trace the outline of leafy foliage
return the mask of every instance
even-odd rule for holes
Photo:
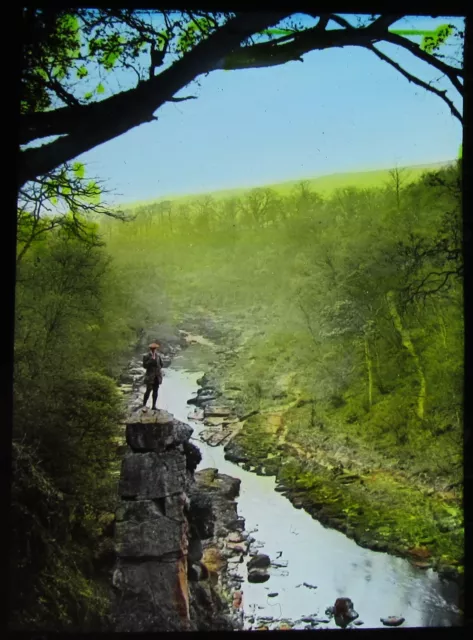
[[[446,483],[459,481],[461,451],[462,355],[461,204],[460,163],[411,182],[408,175],[394,172],[385,185],[376,189],[342,188],[322,198],[303,182],[287,195],[260,188],[239,196],[219,199],[205,196],[176,203],[154,203],[135,209],[135,221],[123,228],[112,222],[107,225],[110,250],[126,275],[127,285],[141,303],[148,297],[149,313],[170,322],[198,323],[198,318],[211,317],[224,328],[230,353],[220,375],[242,389],[240,401],[245,409],[272,407],[280,393],[284,402],[301,396],[315,402],[317,419],[337,438],[349,437],[389,457],[405,456],[421,466],[428,450],[431,476]],[[447,281],[438,276],[435,286],[425,276],[432,272],[451,273]],[[154,283],[149,297],[139,282]],[[310,432],[300,424],[301,433],[306,441]]]
[[[97,232],[96,223],[103,215],[123,220],[124,216],[118,211],[112,211],[102,200],[105,192],[103,186],[96,181],[86,178],[84,163],[74,162],[41,177],[22,188],[19,193],[17,216],[17,262],[21,261],[34,242],[43,238],[46,234],[54,229],[62,228],[87,244],[101,245]]]
[[[18,266],[16,304],[12,502],[13,531],[11,558],[11,624],[16,628],[79,630],[105,628],[108,602],[107,584],[112,548],[110,526],[113,516],[116,487],[116,449],[117,425],[122,416],[122,405],[115,381],[122,365],[122,355],[133,338],[133,331],[127,321],[126,303],[108,257],[96,242],[83,242],[68,226],[62,225],[36,238]],[[83,222],[84,233],[96,238],[97,228]]]

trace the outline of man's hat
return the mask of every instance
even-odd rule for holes
[[[150,350],[151,349],[154,348],[158,348],[159,346],[159,344],[155,342],[154,342],[149,345]]]

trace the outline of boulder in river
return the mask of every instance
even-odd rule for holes
[[[255,583],[262,583],[267,581],[270,577],[269,573],[264,569],[253,568],[248,571],[248,582]]]
[[[328,616],[334,616],[335,624],[343,629],[360,616],[354,609],[353,601],[349,598],[345,597],[341,597],[336,599],[334,606],[328,607],[325,612]]]
[[[247,566],[249,570],[254,568],[262,569],[266,569],[271,565],[271,561],[268,555],[264,554],[257,554],[250,559]]]
[[[237,463],[246,463],[249,459],[243,451],[243,449],[233,441],[224,446],[224,456],[226,460]]]
[[[386,618],[380,618],[380,620],[385,626],[389,626],[393,627],[402,625],[405,621],[406,620],[402,617],[396,616],[390,616]]]

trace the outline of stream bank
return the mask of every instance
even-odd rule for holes
[[[187,417],[195,411],[186,401],[197,393],[197,380],[202,379],[198,371],[188,372],[187,352],[182,352],[174,361],[165,378],[158,405],[173,412],[183,421],[187,420],[194,428],[193,440],[201,450],[202,458],[199,469],[213,468],[224,474],[241,480],[240,491],[237,498],[239,515],[244,518],[250,553],[241,562],[235,557],[236,572],[240,575],[246,629],[262,627],[275,628],[338,628],[336,621],[325,614],[325,610],[339,597],[351,597],[359,616],[353,626],[362,623],[359,628],[384,626],[379,620],[393,615],[405,617],[404,626],[448,626],[461,624],[461,616],[457,606],[459,589],[455,583],[441,578],[432,569],[420,570],[404,559],[361,547],[341,532],[324,526],[303,509],[296,509],[287,498],[276,491],[275,477],[257,475],[226,459],[223,446],[211,446],[200,439],[208,439],[211,428],[198,421],[192,421]],[[254,554],[265,554],[270,558],[269,579],[262,583],[248,582],[248,558]]]
[[[352,538],[361,546],[406,558],[416,567],[424,570],[431,569],[463,586],[463,557],[464,535],[462,505],[456,492],[433,487],[429,481],[415,477],[397,461],[385,458],[374,450],[352,442],[346,443],[329,435],[314,411],[314,404],[301,396],[293,400],[285,394],[260,409],[252,410],[245,403],[241,384],[221,363],[221,345],[215,347],[215,363],[199,381],[199,394],[191,401],[197,408],[195,416],[204,411],[204,423],[207,428],[204,438],[212,446],[219,444],[225,447],[226,458],[261,475],[276,476],[277,490],[285,495],[296,508],[305,510],[320,521]],[[312,424],[310,445],[304,439],[304,431],[299,432],[299,424]],[[215,415],[215,409],[224,410],[223,415]]]
[[[393,614],[406,616],[406,626],[439,626],[461,624],[461,615],[454,603],[458,601],[458,590],[452,582],[443,580],[429,568],[420,569],[380,551],[375,552],[356,544],[341,532],[326,528],[302,508],[296,509],[281,493],[274,477],[255,474],[268,474],[269,469],[251,465],[251,459],[238,465],[225,458],[231,457],[231,447],[222,448],[239,434],[246,422],[257,416],[245,416],[228,410],[232,404],[215,385],[209,375],[201,376],[198,359],[190,348],[179,353],[179,349],[166,373],[158,404],[195,428],[194,438],[205,442],[197,444],[202,452],[201,470],[210,467],[224,474],[241,480],[241,490],[238,499],[238,512],[246,519],[248,532],[241,532],[249,543],[242,563],[240,555],[221,548],[208,556],[219,566],[222,554],[228,557],[227,569],[232,566],[227,598],[245,610],[245,628],[275,628],[282,623],[282,628],[313,628],[318,625],[337,626],[324,615],[325,609],[338,596],[351,596],[362,617],[354,623],[373,627],[380,626],[380,613],[387,617]],[[277,562],[270,569],[270,585],[247,583],[247,557],[261,550]],[[193,407],[198,391],[197,379],[205,392],[198,394],[208,407]],[[240,601],[233,598],[240,590]],[[221,446],[211,446],[220,440]],[[200,416],[204,421],[194,419]]]

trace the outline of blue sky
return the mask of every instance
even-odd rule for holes
[[[312,52],[304,57],[304,61],[267,69],[215,72],[186,88],[181,95],[198,95],[197,100],[166,105],[156,113],[159,120],[139,127],[83,155],[79,159],[87,164],[87,175],[101,177],[113,192],[110,200],[116,202],[156,199],[169,195],[253,186],[293,179],[349,171],[358,171],[436,162],[456,158],[462,135],[461,126],[439,98],[410,83],[395,70],[363,48],[351,47]],[[440,76],[410,54],[391,45],[382,45],[381,49],[410,71],[428,81]],[[406,22],[396,24],[397,28],[432,28],[446,22],[460,23],[458,19],[409,18]],[[461,100],[453,88],[448,92],[461,112]]]

